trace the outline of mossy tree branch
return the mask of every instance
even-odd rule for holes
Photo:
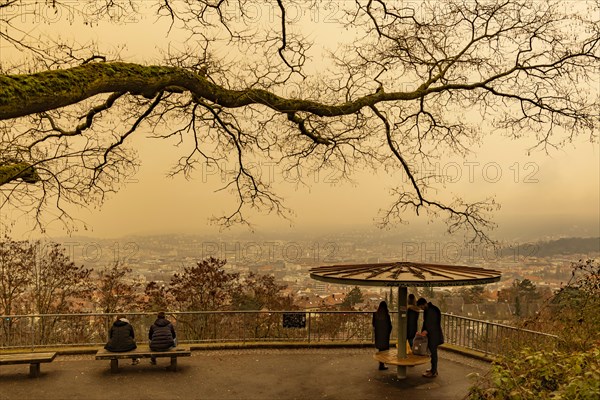
[[[13,162],[9,161],[3,162],[0,161],[0,186],[4,185],[17,180],[23,180],[21,181],[31,184],[39,183],[40,178],[35,169],[35,167],[28,163],[24,162]]]

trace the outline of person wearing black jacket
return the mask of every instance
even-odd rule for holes
[[[414,338],[418,331],[418,321],[420,310],[420,308],[416,306],[416,300],[415,295],[411,293],[408,297],[407,314],[407,339],[412,350]]]
[[[149,336],[150,342],[149,346],[152,351],[167,351],[176,346],[176,333],[173,326],[165,317],[165,312],[159,312],[156,320],[149,330]],[[156,359],[151,356],[151,363],[156,365]]]
[[[136,349],[134,329],[123,314],[117,316],[116,320],[111,327],[108,334],[109,339],[107,343],[104,347],[107,350],[113,352],[124,352]],[[134,358],[132,362],[133,365],[138,364],[140,359]]]
[[[438,375],[438,358],[437,347],[444,343],[444,338],[441,323],[441,313],[440,309],[424,298],[420,298],[417,302],[417,306],[421,308],[424,312],[424,318],[422,328],[422,333],[427,335],[428,341],[428,348],[431,354],[431,369],[426,371],[422,376],[429,377],[434,377]]]
[[[391,320],[386,301],[381,301],[377,310],[374,314],[373,312],[372,323],[374,328],[375,346],[379,351],[389,350],[389,344],[390,336],[392,329]],[[379,370],[384,370],[388,369],[381,361],[379,364]]]

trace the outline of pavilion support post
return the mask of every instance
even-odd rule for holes
[[[406,350],[407,332],[407,287],[398,286],[398,303],[397,311],[398,309],[397,328],[397,358],[407,358]],[[406,379],[406,366],[397,365],[397,379]]]

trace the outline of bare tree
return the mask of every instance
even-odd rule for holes
[[[252,272],[240,279],[238,287],[234,288],[232,295],[232,308],[236,310],[260,310],[264,309],[273,310],[288,310],[292,309],[292,301],[290,297],[284,296],[281,292],[288,286],[278,284],[275,280],[275,276],[256,274]]]
[[[144,306],[147,311],[154,311],[171,310],[174,306],[174,300],[173,296],[169,293],[165,285],[161,285],[154,281],[150,281],[146,286],[144,291],[145,299]]]
[[[169,285],[168,292],[173,295],[178,310],[185,311],[208,311],[221,310],[230,305],[233,291],[239,277],[239,273],[228,273],[223,268],[227,261],[216,259],[211,257],[197,263],[197,265],[192,267],[184,267],[183,272],[174,274]]]
[[[99,283],[96,291],[97,295],[98,306],[104,313],[131,312],[137,310],[140,297],[139,291],[141,284],[127,278],[132,273],[132,269],[117,262],[110,268],[106,268],[98,273]]]
[[[59,314],[80,311],[85,302],[89,300],[92,289],[90,278],[92,270],[84,267],[75,265],[70,259],[63,247],[56,243],[48,243],[34,242],[35,257],[30,265],[32,277],[32,284],[29,294],[30,298],[27,304],[26,312],[30,314]],[[44,344],[52,340],[53,335],[59,334],[55,328],[62,320],[61,316],[43,317],[38,321],[34,321],[37,342]]]
[[[92,284],[89,280],[92,270],[74,264],[61,246],[55,243],[49,243],[22,241],[15,241],[6,235],[0,243],[0,312],[5,315],[18,313],[29,314],[57,314],[81,310],[82,304],[90,298]],[[13,326],[21,325],[21,333],[24,325],[31,324],[26,329],[35,333],[34,342],[44,343],[57,333],[54,328],[61,320],[60,316],[45,316],[41,318],[31,319],[8,318],[2,321],[2,327],[7,338],[20,331]]]
[[[89,299],[91,293],[92,285],[90,278],[92,270],[84,267],[75,265],[70,259],[63,247],[56,243],[41,244],[40,242],[35,242],[35,258],[30,266],[32,276],[31,299],[29,313],[40,314],[48,314],[70,312],[80,309],[81,304]]]
[[[90,275],[92,270],[74,264],[66,253],[65,249],[56,243],[31,242],[27,241],[15,241],[6,235],[0,243],[0,303],[3,315],[18,312],[37,314],[46,314],[59,313],[76,310],[80,303],[89,299],[91,287]]]
[[[119,56],[99,55],[98,47],[85,48],[78,44],[43,49],[18,34],[17,22],[9,19],[2,37],[32,56],[5,68],[0,78],[0,120],[4,121],[0,153],[0,201],[35,213],[41,229],[46,208],[59,209],[58,218],[70,222],[64,205],[102,202],[106,194],[119,189],[137,167],[137,158],[126,142],[141,129],[150,129],[156,138],[175,137],[189,145],[170,173],[188,175],[203,163],[219,171],[226,160],[235,163],[234,171],[221,171],[229,178],[222,189],[232,190],[238,206],[218,220],[223,224],[245,223],[248,208],[288,216],[288,211],[269,180],[252,171],[250,165],[257,159],[283,165],[289,170],[335,168],[344,179],[363,168],[397,170],[398,183],[392,203],[382,211],[381,225],[404,221],[404,212],[427,213],[446,220],[449,232],[466,229],[474,240],[488,240],[488,230],[494,227],[490,214],[498,207],[493,198],[472,201],[458,194],[450,201],[433,189],[444,189],[425,167],[450,154],[466,155],[487,131],[517,137],[528,136],[533,149],[549,150],[584,134],[596,141],[599,119],[600,18],[598,1],[572,3],[522,0],[428,1],[414,3],[380,0],[340,2],[339,29],[354,36],[351,44],[337,49],[320,74],[310,74],[306,64],[312,48],[323,44],[304,36],[290,13],[306,2],[291,0],[269,0],[271,22],[253,27],[239,21],[257,6],[251,1],[163,0],[153,3],[155,16],[170,20],[170,32],[184,33],[193,46],[177,53],[169,51],[161,66],[119,61]],[[81,17],[86,22],[113,17],[116,10],[138,13],[135,2],[89,1],[94,7]],[[234,54],[257,54],[232,61],[218,52],[225,46]],[[14,8],[14,0],[0,0],[0,8]],[[300,94],[287,95],[289,87],[300,87]],[[48,7],[62,7],[59,0],[48,2]]]
[[[17,314],[22,311],[24,297],[32,281],[30,263],[35,258],[34,249],[29,242],[23,241],[15,241],[5,235],[0,243],[0,313],[3,315]]]
[[[6,234],[0,243],[0,314],[6,316],[19,314],[24,310],[27,292],[32,281],[29,261],[34,258],[34,250],[30,243],[25,241],[14,241]],[[0,326],[2,327],[0,343],[6,341],[5,345],[12,342],[14,336],[20,333],[19,329],[14,328],[19,325],[14,318],[3,317]]]

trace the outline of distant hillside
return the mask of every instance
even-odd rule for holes
[[[548,256],[570,254],[596,254],[600,253],[600,237],[593,237],[589,238],[563,238],[556,240],[538,242],[531,244],[526,244],[519,246],[522,251],[518,254],[524,254],[526,250],[529,254],[541,257]],[[532,246],[536,248],[532,252]]]

